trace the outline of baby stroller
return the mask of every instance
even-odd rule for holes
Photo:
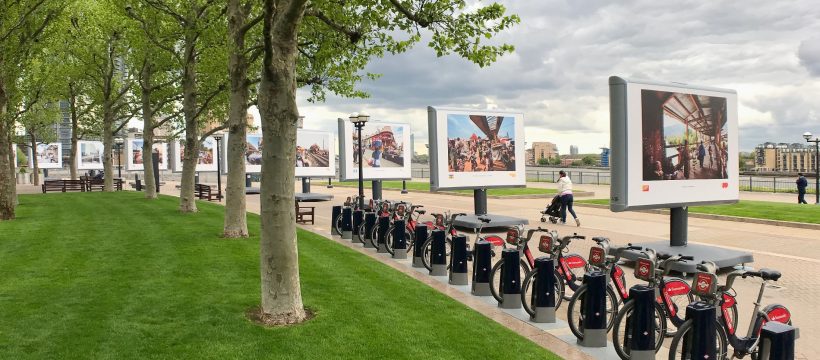
[[[541,222],[546,222],[548,216],[550,223],[556,224],[560,218],[561,214],[560,212],[561,206],[560,195],[556,195],[552,200],[545,210],[541,211],[542,216],[541,217]]]

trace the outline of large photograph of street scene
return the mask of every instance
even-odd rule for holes
[[[50,143],[46,144],[37,144],[34,156],[37,158],[38,167],[43,169],[58,168],[62,168],[62,151],[60,143]]]
[[[212,137],[207,137],[200,145],[197,164],[196,167],[196,171],[217,171],[217,166],[215,159],[216,154],[215,152],[216,140]],[[174,166],[174,171],[182,171],[182,165],[185,155],[185,140],[178,140],[176,145],[177,151],[175,158],[176,162]]]
[[[401,168],[405,166],[405,162],[410,160],[404,158],[404,132],[405,130],[403,126],[399,126],[375,123],[368,123],[362,130],[362,148],[363,168]],[[351,148],[353,156],[353,164],[355,169],[358,169],[359,160],[358,133],[354,128],[353,132]]]
[[[476,172],[515,171],[516,167],[515,148],[515,118],[511,116],[497,116],[449,114],[447,118],[447,130],[448,172]]]
[[[78,169],[103,169],[103,162],[104,146],[102,142],[96,141],[79,141],[78,146],[80,151],[78,152],[79,160]]]
[[[323,168],[329,167],[330,162],[329,155],[330,139],[327,133],[320,133],[301,131],[297,135],[296,158],[295,165],[297,169],[310,167]]]
[[[641,93],[643,163],[643,181],[676,180],[727,179],[728,146],[727,123],[727,98],[683,93],[648,90],[643,89]]]
[[[145,155],[142,148],[144,141],[143,139],[131,139],[128,143],[128,168],[132,170],[142,170],[144,167],[144,159]],[[152,144],[152,152],[158,155],[158,169],[167,169],[167,143],[162,142]]]
[[[262,134],[248,134],[246,137],[246,147],[244,156],[245,160],[246,170],[251,167],[257,171],[261,171],[262,157]]]

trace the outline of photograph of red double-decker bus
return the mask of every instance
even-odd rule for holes
[[[363,150],[362,155],[364,159],[363,166],[373,168],[394,167],[404,167],[404,150],[403,133],[404,129],[400,126],[393,126],[374,123],[369,123],[362,130],[362,144]],[[357,133],[354,130],[352,143],[353,159],[353,163],[357,168],[359,161],[359,154]]]
[[[448,172],[479,172],[502,171],[515,171],[515,117],[451,114],[447,116],[448,160]]]

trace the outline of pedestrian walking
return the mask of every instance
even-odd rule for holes
[[[808,185],[807,179],[805,177],[802,173],[798,173],[798,178],[796,181],[796,183],[798,191],[798,203],[801,204],[807,204],[806,200],[805,199],[806,190]]]
[[[567,175],[565,171],[561,170],[559,173],[559,179],[557,180],[558,188],[558,194],[560,195],[561,203],[561,223],[565,225],[567,212],[569,210],[575,221],[577,226],[580,226],[580,222],[573,208],[573,200],[572,181]]]

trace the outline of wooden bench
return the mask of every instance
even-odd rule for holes
[[[295,201],[296,219],[297,224],[308,224],[314,225],[314,219],[315,207],[300,206],[299,201]]]
[[[212,194],[211,186],[202,184],[195,184],[194,192],[196,197],[203,200],[213,201],[214,199],[218,199],[218,196],[216,194]]]
[[[89,179],[86,181],[87,191],[92,191],[95,189],[102,191],[104,190],[104,179]],[[113,181],[113,186],[116,191],[122,191],[123,183],[122,179],[116,178]]]
[[[61,191],[59,192],[75,191],[86,192],[86,185],[84,181],[80,180],[48,180],[43,182],[42,187],[42,192],[46,193],[49,191]]]

